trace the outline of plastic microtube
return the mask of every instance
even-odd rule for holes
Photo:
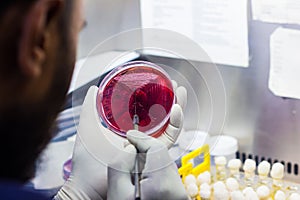
[[[232,192],[231,193],[231,200],[245,200],[245,198],[242,192],[240,191],[234,191]]]
[[[271,170],[271,174],[270,172],[273,182],[274,191],[275,190],[280,190],[283,185],[283,180],[282,180],[284,176],[284,167],[282,163],[274,163]]]
[[[199,186],[204,183],[210,184],[211,182],[211,173],[207,171],[204,172],[198,175],[197,179],[197,183]]]
[[[233,191],[239,190],[239,185],[238,181],[234,178],[228,178],[226,181],[226,185],[228,190],[232,192]]]
[[[296,185],[289,185],[286,189],[292,192],[295,191],[293,192],[298,191],[298,186]]]
[[[216,176],[217,180],[222,181],[224,181],[226,178],[226,168],[225,168],[227,160],[226,159],[224,156],[218,156],[216,157],[215,158],[216,172]]]
[[[261,184],[267,184],[267,178],[270,171],[270,167],[271,167],[270,163],[266,161],[262,161],[258,166],[258,170],[259,178]]]
[[[187,186],[191,184],[196,184],[196,177],[192,174],[190,174],[186,176],[184,180],[184,184]]]
[[[230,176],[235,178],[238,179],[240,178],[240,174],[241,160],[239,159],[231,159],[228,163],[228,165],[227,165],[230,171]]]
[[[296,193],[292,193],[289,198],[289,200],[300,200],[300,194]]]
[[[256,191],[259,198],[259,199],[264,200],[268,200],[268,199],[270,196],[270,189],[265,185],[261,185],[263,186],[258,187]]]
[[[253,184],[255,173],[256,166],[256,162],[254,160],[250,159],[246,159],[245,163],[244,164],[243,168],[245,175],[245,181],[248,186],[251,186]]]
[[[193,198],[193,197],[197,196],[198,192],[198,186],[194,183],[190,184],[186,187],[186,188],[188,195]]]
[[[274,200],[286,200],[286,196],[284,192],[280,190],[279,190],[275,193]]]
[[[200,185],[200,188],[199,195],[201,198],[201,200],[210,200],[211,194],[211,189],[208,183],[204,183]]]

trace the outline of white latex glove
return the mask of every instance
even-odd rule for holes
[[[168,149],[172,147],[172,146],[176,141],[182,129],[183,123],[183,110],[185,109],[187,101],[187,92],[185,88],[181,86],[177,88],[177,83],[174,81],[172,81],[173,87],[174,92],[175,90],[176,100],[176,104],[172,107],[171,111],[169,124],[163,134],[157,138],[157,139],[162,141],[167,147]]]
[[[107,166],[111,164],[115,164],[115,156],[124,153],[124,142],[127,140],[113,133],[109,130],[102,126],[96,109],[96,100],[98,89],[96,86],[92,86],[88,91],[83,104],[79,123],[72,161],[73,161],[73,168],[70,177],[55,197],[55,199],[70,199],[74,200],[78,199],[82,200],[89,199],[106,199],[107,191]],[[162,141],[169,147],[175,142],[181,130],[183,121],[183,116],[181,107],[185,107],[187,99],[187,93],[184,87],[177,87],[177,83],[173,81],[178,105],[174,105],[171,112],[170,123],[164,133],[158,138]],[[115,170],[124,170],[118,168]]]
[[[133,145],[129,144],[125,149],[125,151],[129,153],[126,154],[122,153],[116,157],[116,162],[112,164],[108,167],[108,195],[107,199],[110,200],[116,199],[117,200],[121,199],[128,200],[133,200],[135,199],[134,194],[135,189],[133,183],[132,185],[132,181],[134,177],[135,176],[131,173],[134,172],[135,163],[137,154],[136,153],[136,149]]]
[[[132,130],[127,132],[127,139],[136,147],[139,152],[139,162],[143,162],[144,168],[142,169],[140,182],[141,194],[140,198],[143,200],[158,200],[162,199],[167,200],[187,200],[188,198],[175,164],[170,157],[166,145],[161,141],[136,130]],[[128,173],[121,172],[109,167],[108,172],[108,183],[109,187],[108,192],[108,200],[133,199],[135,190],[129,171]]]
[[[87,200],[106,199],[107,191],[107,165],[111,163],[117,155],[124,153],[124,145],[125,139],[114,134],[102,125],[99,118],[96,108],[96,100],[98,89],[96,86],[92,86],[88,91],[83,104],[79,122],[72,160],[72,171],[69,178],[60,190],[54,199],[61,199],[65,200],[69,199],[76,200]]]

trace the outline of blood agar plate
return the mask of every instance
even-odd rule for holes
[[[102,122],[106,124],[107,127],[115,133],[123,137],[126,137],[126,132],[133,129],[133,119],[136,114],[138,117],[138,130],[157,138],[165,129],[170,116],[171,109],[175,101],[175,97],[171,81],[167,73],[160,67],[152,63],[141,61],[133,61],[125,64],[114,69],[104,78],[99,87],[97,98],[97,111]]]

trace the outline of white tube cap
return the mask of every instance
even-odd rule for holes
[[[256,162],[252,159],[246,159],[244,163],[243,169],[244,171],[249,172],[255,171],[256,167]]]
[[[296,193],[292,193],[289,198],[289,200],[300,200],[300,194]]]
[[[275,193],[274,200],[286,200],[286,196],[284,192],[280,190],[279,190]]]
[[[226,157],[222,156],[218,156],[214,158],[216,166],[217,165],[224,165],[225,166],[227,162],[227,161]]]
[[[258,174],[263,175],[267,175],[270,171],[271,166],[269,162],[265,161],[262,161],[258,166]]]
[[[271,170],[271,177],[277,179],[282,179],[284,176],[284,165],[281,163],[274,163]]]
[[[267,186],[263,185],[259,187],[258,187],[256,191],[259,198],[266,198],[270,196],[270,190]]]
[[[239,159],[232,159],[230,160],[229,160],[228,164],[228,168],[233,169],[239,169],[241,166],[241,160]]]
[[[230,191],[234,191],[239,190],[239,186],[240,186],[238,182],[235,178],[228,178],[226,181],[226,185],[228,190]]]

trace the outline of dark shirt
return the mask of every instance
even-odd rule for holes
[[[12,182],[8,182],[0,181],[0,199],[3,200],[50,200],[50,198],[43,195],[31,189],[25,187],[20,184]]]

